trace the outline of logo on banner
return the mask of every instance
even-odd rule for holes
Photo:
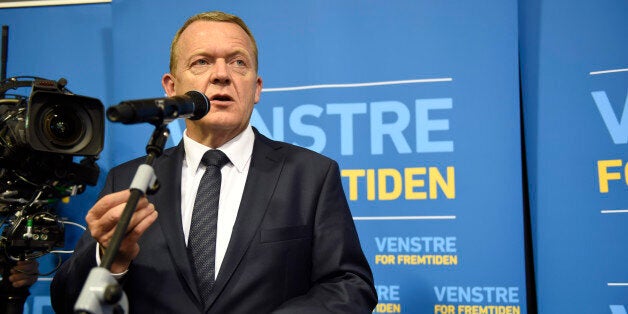
[[[521,310],[519,294],[519,287],[484,286],[435,286],[434,291],[438,303],[434,305],[434,314],[462,314],[491,313],[503,313],[520,314]]]
[[[456,246],[457,237],[453,236],[448,236],[444,237],[440,236],[424,237],[376,237],[375,240],[378,252],[374,259],[376,265],[423,265],[446,266],[453,266],[458,265],[458,258]]]
[[[357,149],[367,150],[371,156],[383,155],[385,150],[389,154],[453,153],[455,143],[449,134],[450,118],[432,118],[435,113],[445,117],[453,107],[453,98],[417,98],[412,105],[396,100],[364,102],[334,102],[323,104],[302,104],[289,108],[278,106],[272,108],[272,119],[264,119],[256,109],[253,113],[251,121],[261,132],[277,140],[286,140],[286,127],[301,140],[292,142],[318,152],[339,151],[340,156],[354,156]],[[348,197],[350,201],[364,200],[371,201],[455,199],[455,166],[431,166],[419,165],[399,167],[391,159],[391,164],[378,168],[342,169],[341,174],[348,187]],[[451,78],[416,80],[350,84],[322,85],[268,89],[263,92],[284,92],[314,89],[331,89],[397,85],[432,82],[449,82]],[[322,120],[334,124],[332,134],[328,134],[329,127],[322,126]],[[356,128],[358,121],[369,121],[366,125]],[[337,142],[330,144],[329,137],[339,138]]]

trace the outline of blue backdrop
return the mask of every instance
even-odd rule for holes
[[[624,236],[628,168],[625,150],[628,137],[628,108],[626,60],[626,2],[608,0],[586,5],[563,1],[499,1],[469,2],[435,1],[360,2],[318,1],[226,2],[115,0],[110,4],[0,9],[0,23],[10,25],[8,76],[29,75],[68,79],[72,92],[101,99],[108,106],[124,100],[164,96],[159,80],[168,70],[168,49],[173,35],[186,18],[201,11],[222,10],[239,15],[249,24],[258,42],[264,89],[251,123],[268,136],[300,145],[330,156],[340,163],[345,189],[365,253],[373,269],[379,296],[378,313],[528,313],[576,313],[621,313],[627,303],[628,275],[622,268],[628,257],[620,242]],[[100,188],[105,172],[118,163],[142,155],[152,129],[146,125],[115,125],[107,122],[105,151],[100,155],[101,182],[60,209],[61,214],[80,224]],[[26,313],[49,313],[49,278],[43,277],[31,290]],[[534,251],[525,252],[524,212],[530,208]],[[168,147],[178,143],[184,124],[178,120],[170,125],[172,135]],[[67,229],[67,246],[71,248],[81,230]],[[54,268],[51,254],[41,259],[43,271]],[[526,257],[533,258],[535,269],[526,269]],[[519,125],[521,107],[526,125]],[[522,161],[522,143],[527,153]],[[524,186],[530,195],[524,199]],[[619,71],[590,74],[614,69]]]

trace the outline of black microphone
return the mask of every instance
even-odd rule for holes
[[[203,93],[196,91],[188,91],[183,95],[165,98],[144,99],[136,100],[124,101],[107,109],[107,116],[110,121],[115,122],[120,122],[124,124],[131,124],[147,122],[154,124],[169,122],[178,118],[188,118],[192,120],[197,120],[206,115],[209,111],[210,106],[209,101]]]

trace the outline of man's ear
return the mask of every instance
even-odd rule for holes
[[[171,97],[175,95],[175,79],[173,75],[169,73],[167,73],[163,75],[162,80],[162,86],[165,92],[168,97]]]
[[[259,76],[258,75],[256,82],[256,90],[254,100],[254,104],[256,104],[259,102],[261,94],[263,87],[263,81],[261,77]]]

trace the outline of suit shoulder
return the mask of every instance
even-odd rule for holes
[[[292,160],[299,161],[307,163],[324,164],[338,164],[335,160],[322,154],[303,147],[292,144],[286,142],[273,140],[263,135],[258,133],[258,138],[261,142],[265,143],[273,148],[277,152],[285,156],[286,160]]]
[[[109,172],[112,173],[122,172],[125,173],[130,171],[135,174],[135,170],[142,164],[146,162],[147,155],[126,161],[113,167]],[[156,159],[158,160],[172,154],[177,147],[177,146],[164,150],[163,155]]]
[[[123,171],[127,171],[132,168],[134,169],[136,168],[144,162],[146,158],[144,155],[143,157],[139,157],[131,160],[126,161],[120,164],[113,167],[110,171],[111,172]]]

